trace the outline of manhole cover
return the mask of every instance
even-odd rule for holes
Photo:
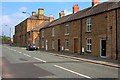
[[[20,58],[19,60],[23,61],[27,61],[29,60],[23,59],[25,58]]]

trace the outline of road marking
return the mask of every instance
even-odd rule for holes
[[[26,54],[27,57],[31,57],[31,56]]]
[[[74,71],[68,69],[60,66],[58,65],[53,65],[56,67],[64,70],[75,74],[80,76],[84,76],[83,77],[91,79],[91,77],[84,75]]]
[[[23,53],[18,51],[17,51],[19,53]]]
[[[25,55],[26,57],[26,54],[22,54]]]
[[[13,51],[16,51],[16,50],[13,50]],[[12,50],[12,49],[11,49]]]
[[[32,57],[35,59],[43,62],[46,63],[46,61],[35,57]]]

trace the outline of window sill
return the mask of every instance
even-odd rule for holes
[[[65,51],[69,51],[69,49],[65,49]]]
[[[52,37],[56,37],[54,36],[52,35]]]
[[[70,34],[68,33],[69,34],[64,34],[67,36]]]
[[[91,31],[86,31],[86,33],[91,33]]]
[[[88,50],[85,51],[88,53],[92,53],[92,51]]]

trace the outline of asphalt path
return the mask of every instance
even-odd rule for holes
[[[25,48],[17,47],[3,46],[2,49],[2,77],[7,78],[82,78],[90,79],[99,78],[118,78],[118,68],[111,67],[97,64],[86,62],[85,62],[78,60],[68,58],[60,57],[52,55],[48,52],[38,51],[27,51]]]

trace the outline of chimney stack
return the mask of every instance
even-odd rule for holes
[[[75,4],[73,7],[73,13],[75,13],[79,11],[79,7],[78,4]]]
[[[51,16],[50,14],[49,19],[51,23],[54,19],[54,16],[52,15]]]
[[[36,13],[36,12],[32,12],[32,16],[37,14]]]
[[[59,18],[63,18],[61,17],[65,16],[64,10],[63,12],[62,10],[59,14]]]
[[[43,8],[39,8],[38,11],[38,18],[40,19],[44,19],[44,9]]]
[[[96,5],[100,4],[100,0],[92,0],[92,6],[96,6]]]

